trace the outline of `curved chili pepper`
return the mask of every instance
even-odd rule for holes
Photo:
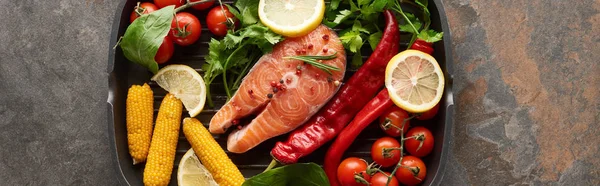
[[[300,128],[292,132],[286,142],[277,142],[271,153],[274,159],[284,164],[295,163],[300,158],[311,153],[318,148],[336,136],[365,104],[371,99],[384,84],[384,72],[387,64],[392,57],[398,53],[399,43],[399,32],[395,17],[391,11],[387,10],[384,13],[386,23],[386,27],[381,40],[376,49],[362,67],[344,84],[336,95],[315,115],[305,124]]]
[[[340,163],[343,154],[361,132],[365,128],[385,112],[389,108],[394,104],[390,98],[386,88],[379,92],[377,96],[370,101],[362,110],[360,110],[352,122],[345,127],[331,145],[326,154],[324,164],[324,169],[329,179],[331,186],[336,186],[340,185],[337,178],[337,169]]]
[[[431,55],[433,52],[432,43],[430,43],[426,41],[421,39],[417,39],[413,44],[410,48],[413,49],[418,50]]]

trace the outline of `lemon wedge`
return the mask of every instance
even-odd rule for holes
[[[151,80],[156,82],[159,86],[166,90],[182,101],[183,104],[188,111],[190,117],[194,117],[200,113],[204,108],[206,97],[206,86],[201,75],[196,72],[193,68],[185,65],[174,65],[176,64],[166,66],[159,70],[151,79]]]
[[[218,186],[214,179],[207,169],[203,166],[198,158],[191,147],[184,155],[181,160],[178,167],[177,177],[178,185],[181,186]]]
[[[289,37],[299,37],[307,34],[319,26],[323,18],[325,10],[325,5],[324,0],[259,0],[259,8],[258,12],[261,22],[274,32],[281,35]]]
[[[417,50],[407,50],[398,54],[391,59],[386,68],[385,75],[385,85],[388,90],[391,99],[396,105],[405,110],[412,113],[421,113],[431,109],[441,100],[444,88],[444,75],[437,61],[430,55]]]

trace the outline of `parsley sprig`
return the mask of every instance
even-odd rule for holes
[[[237,0],[232,6],[224,4],[235,17],[241,21],[241,28],[237,30],[230,29],[225,37],[219,40],[212,38],[209,44],[208,54],[205,58],[206,62],[202,68],[204,71],[204,78],[207,88],[207,96],[209,106],[214,107],[212,100],[210,86],[217,77],[221,77],[223,82],[225,92],[229,100],[238,88],[242,79],[248,72],[253,64],[264,54],[272,51],[273,45],[283,40],[283,37],[274,33],[258,21],[258,1],[254,0]]]
[[[374,51],[382,36],[382,31],[379,16],[386,9],[390,9],[400,15],[399,26],[400,31],[412,33],[413,35],[409,44],[409,48],[417,38],[422,39],[428,42],[435,42],[442,39],[443,34],[429,29],[431,23],[430,14],[428,8],[428,0],[331,0],[326,10],[325,16],[322,23],[332,28],[345,28],[340,31],[340,38],[344,46],[349,52],[354,54],[351,63],[353,67],[357,67],[363,64],[361,50],[364,44],[368,42],[371,49]],[[419,16],[402,10],[401,4],[405,4],[416,7],[421,10],[421,15]]]

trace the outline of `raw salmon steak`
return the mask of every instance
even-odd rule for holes
[[[291,131],[300,126],[319,110],[339,89],[339,85],[336,81],[341,81],[344,76],[346,65],[346,55],[341,42],[333,30],[325,26],[321,25],[306,36],[294,38],[288,38],[274,46],[272,53],[263,55],[244,78],[237,92],[215,115],[211,120],[209,128],[211,133],[223,133],[237,121],[250,115],[257,116],[241,129],[233,131],[228,137],[227,146],[228,150],[235,153],[243,153],[268,139]],[[284,57],[306,55],[321,56],[336,54],[335,59],[318,61],[322,63],[339,68],[339,71],[331,70],[331,74],[302,61],[293,59],[284,59]]]

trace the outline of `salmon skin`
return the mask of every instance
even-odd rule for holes
[[[253,114],[258,114],[249,124],[238,130],[233,131],[229,136],[227,142],[227,150],[236,153],[244,153],[264,141],[273,137],[290,132],[304,123],[322,107],[338,90],[340,86],[334,81],[341,81],[344,76],[346,68],[346,55],[340,40],[334,31],[324,25],[320,25],[308,35],[294,38],[289,38],[275,45],[272,52],[261,57],[244,78],[238,90],[234,95],[214,116],[210,122],[209,129],[211,133],[223,133],[233,125],[232,121],[241,119]],[[322,63],[339,68],[339,72],[331,69],[332,75],[303,61],[291,59],[284,59],[284,57],[306,55],[331,55],[336,54],[336,59],[320,61]],[[272,86],[278,83],[282,84],[281,88]]]

